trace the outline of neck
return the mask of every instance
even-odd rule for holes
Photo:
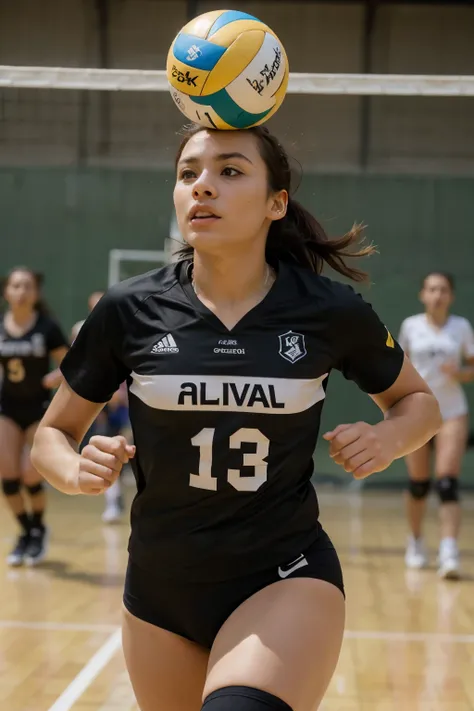
[[[6,315],[12,322],[21,327],[28,325],[36,316],[36,311],[29,309],[18,308],[20,309],[9,309]]]
[[[426,316],[428,321],[432,324],[438,327],[441,327],[445,325],[449,317],[449,313],[440,313],[436,312],[428,313],[427,311]]]
[[[263,296],[269,289],[274,281],[273,272],[266,262],[264,253],[253,254],[249,252],[219,257],[194,253],[193,284],[197,294],[215,303],[230,306],[236,303],[241,303],[259,296]]]

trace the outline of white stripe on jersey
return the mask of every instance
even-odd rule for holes
[[[275,414],[293,414],[305,411],[325,398],[325,392],[322,384],[328,373],[314,379],[260,378],[252,377],[213,375],[144,375],[132,372],[132,384],[129,390],[149,407],[162,410],[185,411],[220,411]]]

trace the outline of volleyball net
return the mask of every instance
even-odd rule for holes
[[[340,73],[294,73],[290,75],[288,94],[355,95],[432,96],[474,96],[474,77],[465,75],[454,76],[444,75],[407,75]],[[96,90],[107,91],[169,91],[166,72],[162,70],[128,70],[116,69],[14,66],[0,65],[0,87],[5,88]]]
[[[270,125],[305,171],[300,197],[333,233],[340,233],[357,220],[369,223],[369,237],[375,239],[382,256],[369,265],[376,286],[370,300],[394,329],[415,307],[420,274],[442,263],[458,277],[457,301],[462,313],[472,302],[472,238],[466,217],[472,203],[472,182],[455,180],[451,188],[448,177],[473,174],[474,76],[292,73],[287,97]],[[46,240],[64,241],[70,282],[75,278],[92,290],[100,283],[110,284],[163,264],[171,258],[173,240],[178,238],[172,207],[173,167],[180,128],[186,121],[171,101],[165,71],[21,66],[0,66],[0,165],[7,168],[4,196],[8,225],[18,225],[31,212]],[[325,408],[326,425],[337,424],[341,418],[377,419],[366,398],[335,378]],[[316,468],[332,481],[347,481],[347,476],[330,463],[322,450]],[[78,300],[71,285],[71,296],[64,299],[57,311],[66,323],[73,318]],[[400,461],[376,481],[389,484],[402,481],[406,474]],[[56,294],[63,296],[64,285],[54,274],[47,278]],[[474,482],[474,469],[467,460],[465,481]],[[18,262],[14,247],[6,244],[7,256]],[[36,258],[44,261],[44,254],[34,247]],[[456,250],[447,249],[455,234]],[[419,180],[415,176],[436,176]]]
[[[296,159],[303,163],[306,171],[354,171],[367,169],[405,171],[459,170],[466,161],[465,146],[474,124],[474,76],[291,73],[286,101],[270,124],[289,146]],[[185,120],[171,101],[165,71],[23,66],[0,66],[0,95],[1,107],[0,164],[43,164],[70,165],[74,163],[110,166],[171,166],[177,140],[176,133]]]

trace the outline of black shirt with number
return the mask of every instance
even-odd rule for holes
[[[13,337],[5,328],[4,319],[0,317],[0,362],[3,372],[0,389],[0,397],[3,402],[36,401],[44,401],[49,399],[49,390],[43,387],[42,380],[50,369],[50,353],[60,347],[68,345],[66,340],[58,324],[49,317],[43,314],[38,314],[38,318],[30,330],[20,337]]]
[[[400,372],[404,354],[370,306],[351,288],[296,266],[279,263],[277,279],[266,297],[230,331],[197,299],[189,279],[190,262],[179,262],[114,286],[91,313],[62,364],[63,375],[75,393],[92,402],[106,402],[124,379],[128,381],[130,416],[137,452],[132,464],[138,489],[132,508],[132,530],[129,547],[132,560],[144,568],[169,577],[193,580],[222,580],[272,566],[299,554],[320,535],[318,502],[311,481],[314,452],[329,372],[336,368],[370,394],[380,393],[392,385]]]

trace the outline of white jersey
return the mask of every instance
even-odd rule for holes
[[[464,358],[474,358],[474,332],[468,320],[462,317],[451,315],[443,327],[439,328],[430,323],[425,314],[418,314],[405,319],[402,324],[398,340],[416,369],[427,383],[437,398],[444,420],[467,413],[467,402],[462,388],[458,381],[443,372],[442,366],[449,363],[461,366]]]

